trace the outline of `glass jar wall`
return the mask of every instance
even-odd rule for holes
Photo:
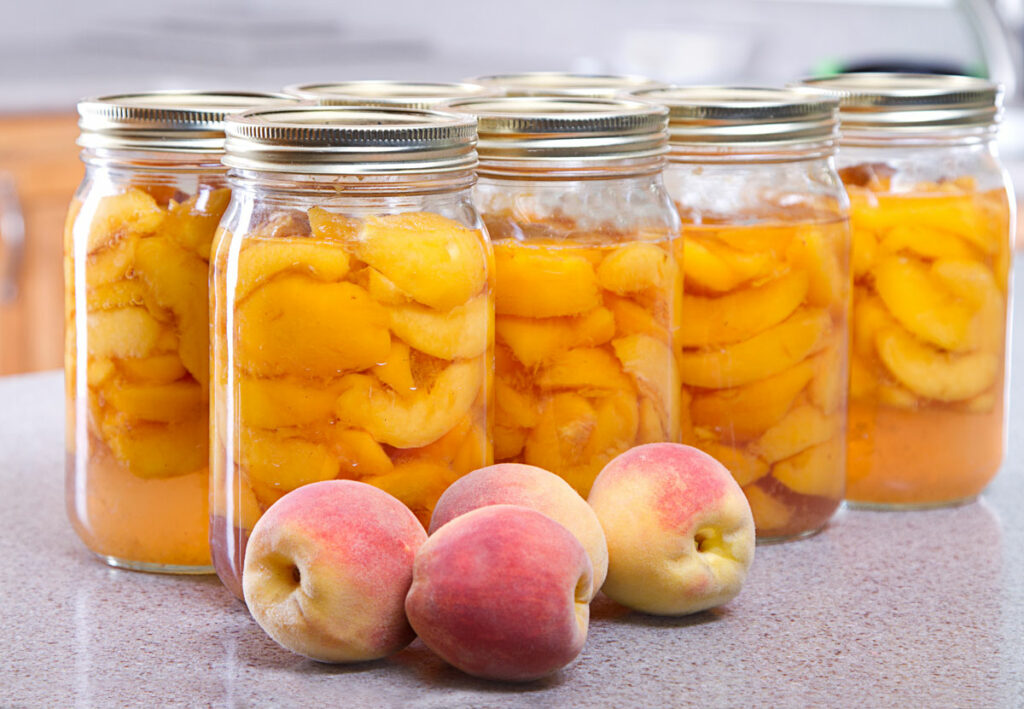
[[[514,97],[536,96],[555,96],[585,98],[615,98],[626,92],[645,90],[664,87],[664,84],[643,76],[632,75],[581,74],[557,72],[527,72],[519,73],[478,76],[465,81],[499,91],[504,95]]]
[[[70,522],[90,550],[112,565],[152,571],[200,572],[211,571],[208,544],[208,423],[209,359],[207,275],[212,237],[230,196],[221,162],[224,115],[274,97],[260,94],[219,94],[174,92],[100,98],[80,103],[85,178],[70,207],[65,233],[67,446],[66,500]]]
[[[213,429],[211,541],[215,566],[223,582],[238,596],[247,535],[264,511],[289,490],[321,480],[354,479],[382,488],[408,505],[426,527],[436,499],[458,477],[491,462],[489,398],[493,368],[492,251],[472,202],[475,123],[470,117],[427,111],[341,107],[309,107],[293,110],[251,112],[229,122],[226,164],[232,168],[233,199],[215,246],[213,274]]]
[[[680,324],[681,274],[672,253],[678,246],[678,220],[662,184],[665,109],[640,102],[596,99],[505,98],[454,102],[452,107],[478,116],[480,164],[475,199],[494,245],[496,284],[496,361],[494,455],[497,462],[520,462],[540,466],[562,476],[585,497],[595,477],[611,458],[637,444],[680,440],[680,422],[677,336]]]
[[[854,306],[851,363],[848,499],[858,505],[908,507],[951,504],[974,498],[999,470],[1004,450],[1006,335],[1011,252],[1012,214],[1008,183],[994,149],[994,132],[999,113],[999,90],[991,83],[973,78],[909,75],[863,74],[809,82],[811,86],[841,97],[839,170],[850,196],[853,239]]]
[[[350,81],[328,83],[300,84],[287,87],[285,91],[291,95],[323,105],[355,105],[403,108],[430,109],[448,101],[467,98],[476,98],[502,95],[500,89],[467,82],[419,82],[354,80]]]
[[[682,245],[674,252],[684,271],[680,367],[684,441],[718,458],[732,473],[745,492],[753,510],[759,542],[809,534],[823,527],[842,501],[844,489],[847,361],[846,352],[850,286],[848,205],[833,163],[836,102],[828,99],[808,99],[790,91],[697,87],[654,90],[637,94],[669,107],[670,156],[664,179],[682,220]]]

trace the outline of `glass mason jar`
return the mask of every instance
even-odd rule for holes
[[[322,105],[353,105],[424,109],[430,109],[450,100],[497,96],[503,93],[498,89],[467,82],[418,82],[356,80],[341,82],[293,85],[285,88],[286,93],[308,101],[313,101]]]
[[[851,358],[848,501],[864,507],[923,507],[953,504],[973,499],[999,471],[1004,451],[1007,329],[1013,212],[1009,183],[996,155],[995,136],[1002,95],[997,85],[976,78],[927,75],[854,74],[806,82],[815,88],[841,97],[839,167],[850,197],[853,240],[854,307]]]
[[[562,476],[585,497],[595,477],[611,458],[639,443],[679,440],[679,388],[676,337],[680,318],[681,275],[671,253],[678,247],[678,219],[662,183],[666,110],[638,101],[520,97],[452,102],[453,109],[474,114],[479,122],[479,177],[474,196],[494,245],[496,282],[496,362],[494,452],[497,462],[519,462],[540,466]]]
[[[241,598],[241,570],[249,531],[265,510],[284,494],[303,485],[328,479],[356,479],[381,488],[407,504],[426,527],[437,497],[459,476],[491,463],[489,400],[493,370],[492,251],[471,199],[475,163],[475,120],[463,115],[389,108],[308,106],[301,108],[249,112],[228,121],[225,157],[234,194],[215,247],[212,281],[213,395],[211,547],[216,570],[228,588]]]
[[[770,89],[695,87],[640,92],[636,95],[669,106],[670,155],[664,179],[682,220],[683,248],[676,251],[684,270],[681,373],[684,414],[683,440],[715,456],[731,471],[752,505],[759,542],[808,535],[822,528],[842,502],[844,492],[848,321],[850,292],[848,204],[834,164],[836,108],[835,100]]]
[[[664,87],[666,85],[643,76],[625,75],[580,74],[556,72],[528,72],[522,73],[479,76],[466,79],[465,81],[497,90],[507,96],[556,96],[586,98],[614,98],[628,92]]]
[[[207,285],[211,240],[230,196],[221,160],[224,115],[272,99],[274,95],[245,93],[156,92],[91,99],[79,104],[82,156],[87,171],[69,209],[64,236],[66,327],[67,466],[66,483],[67,513],[75,530],[90,550],[111,565],[142,570],[187,573],[212,571],[208,546],[208,320]]]

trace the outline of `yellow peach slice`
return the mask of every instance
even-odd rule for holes
[[[198,384],[188,381],[180,381],[163,384],[129,384],[125,382],[113,382],[105,390],[105,398],[118,411],[134,419],[158,422],[172,422],[183,421],[202,415],[207,403],[207,398]]]
[[[391,348],[385,362],[375,365],[374,372],[381,381],[396,391],[403,392],[408,392],[416,389],[416,384],[412,375],[410,349],[406,343],[396,337],[391,339]]]
[[[625,372],[632,377],[638,390],[658,403],[658,410],[666,415],[663,425],[669,440],[675,440],[679,434],[680,418],[680,389],[679,366],[670,346],[665,342],[644,334],[636,334],[612,340],[612,346],[616,356]]]
[[[955,234],[947,231],[928,228],[920,224],[899,224],[885,233],[881,240],[881,244],[884,249],[891,252],[906,252],[929,260],[938,258],[977,259],[980,254],[975,248]]]
[[[230,189],[223,188],[199,193],[179,204],[172,204],[165,218],[161,223],[158,232],[173,240],[182,247],[194,253],[205,261],[209,261],[212,248],[212,242],[220,220],[230,201]]]
[[[899,328],[889,328],[879,333],[876,340],[878,355],[886,367],[898,381],[920,396],[941,401],[960,401],[977,396],[994,384],[998,372],[999,359],[994,353],[982,351],[960,355],[943,352],[921,341]]]
[[[754,517],[756,529],[759,535],[770,535],[773,531],[786,529],[792,521],[795,511],[792,506],[774,496],[755,483],[743,488]]]
[[[795,493],[835,499],[842,498],[845,486],[845,471],[844,448],[841,438],[837,436],[829,441],[813,446],[789,458],[777,462],[772,468],[772,476]]]
[[[447,466],[434,461],[417,459],[405,462],[395,466],[393,470],[387,473],[363,478],[362,481],[383,490],[399,500],[416,513],[421,522],[427,521],[437,499],[456,477]]]
[[[597,412],[587,399],[575,393],[567,392],[554,395],[546,401],[537,424],[528,434],[524,450],[524,462],[561,474],[563,468],[572,465],[577,465],[586,461],[585,448],[597,426]]]
[[[329,282],[342,280],[348,274],[350,262],[349,254],[337,244],[323,240],[315,240],[309,237],[278,237],[270,240],[255,240],[248,242],[238,255],[238,275],[235,290],[235,302],[241,302],[260,286],[282,272],[301,272],[321,281]]]
[[[839,245],[818,227],[808,225],[800,228],[787,251],[787,257],[794,267],[806,271],[809,278],[807,293],[807,302],[812,305],[826,307],[842,302],[849,290],[848,277],[844,277],[844,273],[839,260]]]
[[[851,234],[851,267],[853,278],[859,280],[869,273],[873,266],[878,254],[878,240],[870,230],[854,228]]]
[[[605,294],[604,301],[606,306],[614,316],[615,334],[622,336],[636,334],[646,334],[665,341],[669,335],[669,324],[656,316],[647,308],[630,299]],[[678,308],[681,313],[685,306]],[[688,312],[683,318],[688,317]]]
[[[705,290],[724,293],[754,278],[771,274],[773,260],[770,254],[754,252],[740,252],[724,246],[713,245],[710,241],[700,242],[691,239],[684,241],[683,254],[684,281],[688,287],[692,283]]]
[[[494,460],[492,444],[489,440],[484,425],[474,425],[463,437],[457,450],[451,461],[451,469],[456,475],[461,476],[485,466],[493,464]]]
[[[600,287],[619,295],[626,295],[639,292],[650,288],[661,288],[670,278],[670,257],[667,251],[654,244],[648,243],[630,243],[613,251],[601,262],[596,271]]]
[[[593,347],[609,341],[615,333],[615,320],[611,310],[600,307],[580,316],[537,319],[503,315],[496,317],[496,335],[498,340],[507,344],[519,361],[531,369],[548,362],[557,355],[575,347]]]
[[[488,249],[480,233],[466,228],[452,220],[433,213],[420,212],[367,217],[354,244],[356,256],[377,270],[420,303],[441,310],[447,310],[464,303],[483,289],[487,280]]]
[[[604,391],[610,389],[632,390],[631,378],[624,374],[616,358],[604,348],[576,348],[562,353],[554,358],[550,363],[539,370],[535,379],[535,384],[542,389],[578,389],[584,393],[594,391]]]
[[[227,485],[222,483],[224,492],[216,497],[212,511],[216,515],[228,517],[231,525],[250,531],[262,515],[264,511],[248,479],[243,476],[239,475],[233,477]],[[228,508],[231,508],[228,516]]]
[[[105,357],[124,358],[145,357],[155,349],[163,326],[143,307],[130,307],[89,313],[87,319],[87,333],[88,351],[94,357],[100,358]]]
[[[787,320],[741,343],[713,349],[684,352],[680,359],[680,371],[682,382],[687,385],[708,388],[723,388],[739,386],[772,376],[791,367],[822,347],[832,324],[829,315],[821,309],[800,309]]]
[[[273,428],[304,425],[318,421],[327,421],[331,416],[336,396],[332,389],[318,382],[302,380],[294,377],[285,377],[278,379],[256,378],[243,374],[237,378],[238,391],[236,400],[241,423],[250,427]]]
[[[85,268],[85,276],[86,286],[91,289],[108,284],[114,283],[128,277],[134,263],[136,248],[139,242],[138,237],[131,235],[120,239],[99,251],[95,252],[87,257]]]
[[[240,449],[240,462],[249,478],[280,490],[289,491],[310,483],[333,479],[338,475],[341,461],[324,446],[301,438],[289,438],[274,431],[245,428],[242,433]]]
[[[877,195],[878,208],[857,214],[859,222],[869,226],[877,233],[883,233],[905,224],[914,224],[922,228],[953,233],[969,241],[987,254],[995,253],[995,246],[986,236],[982,218],[970,195],[935,195],[931,196]]]
[[[141,358],[120,359],[117,366],[127,378],[138,383],[148,383],[152,384],[173,382],[185,376],[187,371],[182,364],[179,356],[175,353],[170,353]]]
[[[505,461],[517,457],[523,451],[528,433],[526,429],[505,426],[495,423],[493,436],[494,458],[498,461]]]
[[[346,429],[333,426],[327,437],[328,446],[343,462],[344,467],[356,478],[386,474],[394,468],[394,464],[382,447],[368,432],[356,429]]]
[[[306,211],[312,234],[320,239],[338,242],[349,242],[357,237],[360,225],[360,220],[343,215],[330,212],[320,207],[314,207]]]
[[[103,426],[104,438],[108,443],[116,459],[135,476],[147,479],[174,477],[191,473],[206,467],[208,458],[208,419],[204,414],[187,420],[171,424],[134,422],[122,417],[115,417]]]
[[[805,271],[795,271],[762,285],[737,291],[720,297],[705,297],[689,294],[684,298],[682,326],[680,330],[681,341],[684,347],[734,343],[748,339],[756,334],[781,322],[790,316],[803,301],[808,290],[809,278]]]
[[[975,311],[971,326],[971,341],[979,349],[997,353],[1002,351],[1006,327],[1006,319],[1004,298],[992,272],[981,263],[960,259],[939,259],[932,263],[931,273],[946,288],[969,305]]]
[[[376,269],[368,267],[364,271],[366,282],[365,286],[373,299],[384,305],[399,305],[408,303],[412,301],[411,296],[400,289]]]
[[[735,226],[713,226],[713,234],[716,239],[729,246],[742,251],[759,252],[767,252],[777,259],[784,255],[792,240],[795,231],[792,225],[788,224],[775,225],[767,224],[759,224],[752,226],[743,225]]]
[[[920,262],[903,257],[888,257],[879,262],[875,269],[875,288],[888,310],[904,328],[927,342],[949,351],[963,351],[973,348],[971,325],[974,313],[972,308],[948,291],[931,275],[927,266]]]
[[[365,369],[385,360],[391,348],[387,311],[369,297],[366,291],[351,283],[324,283],[302,275],[285,274],[260,288],[238,308],[236,330],[238,360],[244,369],[263,376],[299,374],[327,379],[349,371]]]
[[[495,306],[497,314],[541,318],[576,315],[589,311],[600,305],[600,291],[593,266],[587,258],[568,248],[527,246],[517,243],[501,242],[495,246],[496,299]]]
[[[639,426],[639,403],[637,397],[628,392],[615,391],[595,401],[593,405],[596,416],[596,425],[585,449],[585,456],[591,460],[598,456],[607,461],[635,445]]]
[[[877,384],[876,397],[879,403],[892,408],[913,410],[917,408],[920,402],[919,398],[915,394],[899,384],[894,384],[882,381]]]
[[[871,360],[875,355],[875,338],[881,330],[891,327],[898,327],[896,321],[886,308],[885,304],[876,295],[865,295],[859,288],[853,311],[853,331],[852,335],[853,351],[865,360]]]
[[[119,280],[114,282],[101,285],[88,289],[87,302],[87,307],[89,311],[114,309],[135,306],[146,305],[147,291],[143,284],[135,280]]]
[[[484,352],[488,345],[488,334],[492,332],[491,297],[483,293],[464,304],[443,312],[413,303],[406,305],[395,305],[388,308],[390,327],[393,333],[417,350],[442,359],[473,358]]]
[[[995,392],[987,392],[967,400],[958,405],[958,409],[971,413],[991,413],[997,404],[997,398]]]
[[[741,487],[757,481],[768,474],[770,467],[767,462],[755,455],[738,448],[712,441],[703,441],[700,445],[701,449],[715,458],[731,472],[734,478]]]
[[[666,425],[670,414],[662,409],[660,404],[650,397],[641,396],[640,400],[637,439],[637,444],[641,444],[657,442],[679,442],[678,438],[674,439],[670,436]]]
[[[540,408],[537,402],[533,400],[529,393],[521,392],[500,378],[497,378],[494,386],[496,414],[496,421],[507,427],[524,428],[531,428],[537,424],[540,413]]]
[[[832,338],[833,342],[820,353],[811,358],[814,369],[814,375],[808,388],[808,396],[811,402],[826,414],[831,414],[845,406],[845,399],[848,383],[846,366],[847,340],[838,336]]]
[[[382,386],[375,377],[358,374],[348,375],[341,380],[340,391],[335,407],[336,417],[345,425],[363,429],[370,433],[377,441],[401,448],[417,448],[435,441],[452,428],[467,412],[472,405],[483,383],[485,368],[481,358],[454,362],[441,372],[428,387],[423,387],[410,394],[403,395]]]
[[[87,253],[91,254],[111,242],[129,235],[135,236],[154,233],[166,216],[154,198],[145,192],[133,188],[119,194],[107,196],[99,200],[90,224],[87,242]]]
[[[849,395],[852,400],[867,400],[873,396],[878,386],[878,379],[872,366],[866,363],[858,353],[851,353],[850,360],[850,374]]]
[[[794,402],[814,376],[815,367],[811,360],[805,360],[777,374],[739,387],[718,390],[695,395],[690,410],[695,425],[712,429],[738,439],[746,439],[759,435],[780,421],[792,407]]]
[[[824,415],[813,406],[805,404],[794,408],[778,423],[764,432],[752,449],[770,464],[792,456],[813,446],[827,441],[839,432],[840,421],[838,417]]]
[[[97,388],[101,386],[116,372],[116,368],[112,360],[105,358],[90,358],[87,367],[87,381],[90,388]],[[74,388],[69,386],[68,391],[73,392]]]

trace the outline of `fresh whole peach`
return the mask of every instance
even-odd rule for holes
[[[714,458],[693,447],[671,443],[654,443],[635,447],[611,460],[597,477],[588,498],[604,529],[609,547],[609,570],[603,592],[614,600],[630,608],[658,615],[682,615],[705,610],[728,602],[739,593],[754,555],[755,529],[749,504],[730,472]]]
[[[245,600],[254,619],[275,641],[292,651],[321,662],[351,662],[383,658],[403,648],[415,638],[404,614],[404,599],[412,581],[413,559],[427,536],[412,512],[394,497],[366,483],[334,480],[309,484],[291,492],[272,505],[254,526],[245,553],[242,582]]]
[[[447,662],[469,674],[485,678],[512,681],[528,681],[550,674],[572,661],[581,651],[587,635],[592,568],[584,548],[569,530],[538,511],[517,505],[491,505],[465,513],[438,529],[421,548],[416,557],[412,585],[404,606],[410,623],[425,644]]]
[[[553,473],[535,466],[513,463],[503,463],[482,468],[460,478],[449,487],[438,500],[431,519],[429,530],[431,534],[454,518],[480,507],[498,504],[512,504],[528,507],[544,514],[565,527],[576,536],[589,556],[593,569],[593,586],[590,599],[598,592],[607,574],[608,554],[604,532],[593,510],[569,484]]]

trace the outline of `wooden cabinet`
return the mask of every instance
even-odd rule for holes
[[[14,193],[22,214],[24,225],[24,248],[18,268],[14,298],[0,303],[0,375],[52,369],[63,366],[63,302],[62,231],[68,205],[81,179],[84,169],[78,158],[77,137],[77,116],[71,113],[56,115],[23,115],[0,117],[0,175],[7,174],[13,179]],[[0,245],[0,269],[9,265],[11,250]]]

